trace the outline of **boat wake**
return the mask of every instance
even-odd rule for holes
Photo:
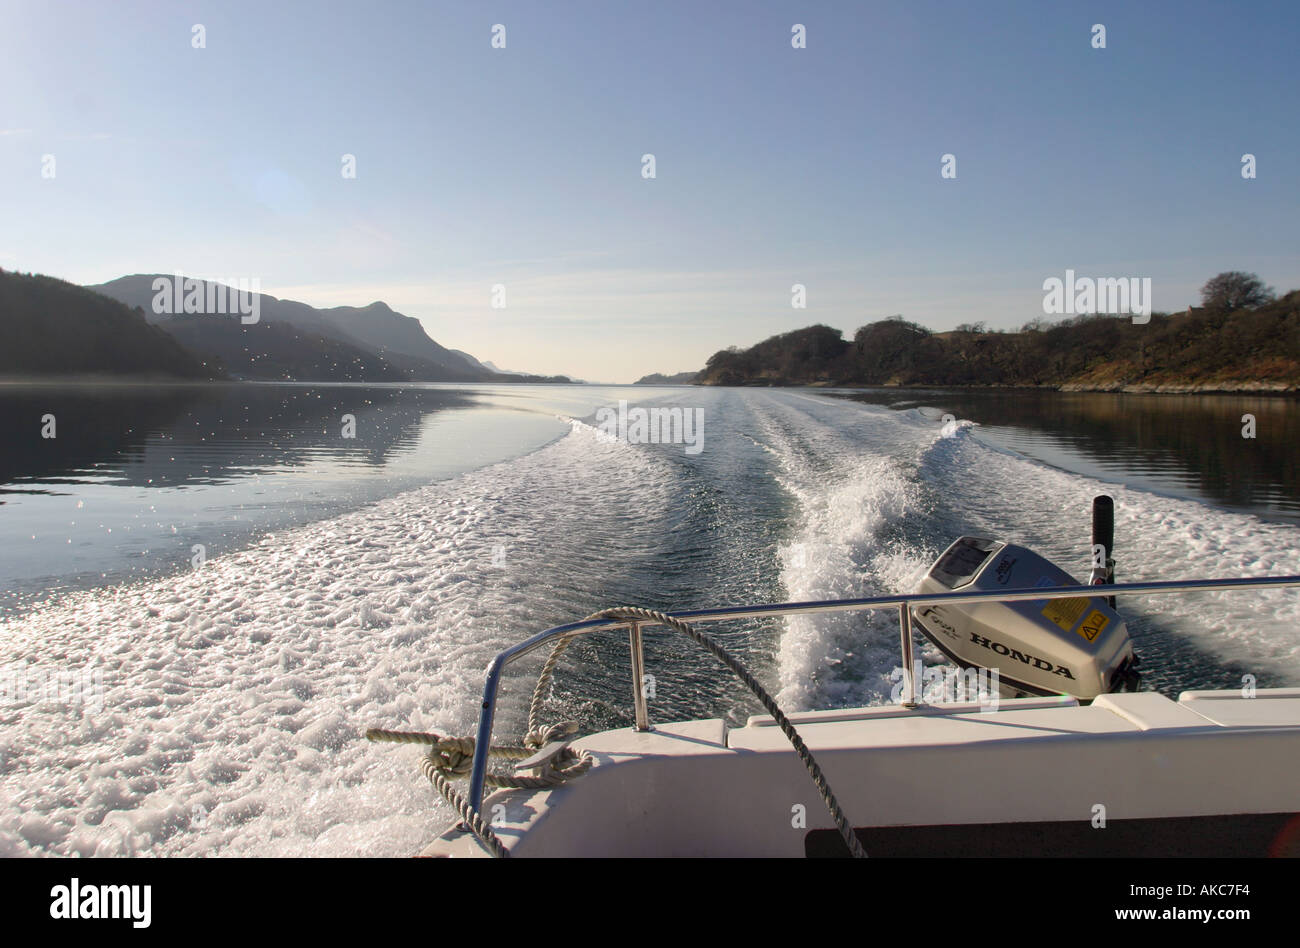
[[[1083,579],[1088,571],[1088,523],[1079,514],[1098,493],[1115,498],[1119,581],[1300,574],[1300,529],[1182,499],[1140,491],[1059,470],[982,441],[970,421],[940,423],[918,411],[899,412],[828,400],[818,407],[775,397],[755,411],[762,418],[760,440],[776,460],[774,475],[794,502],[789,537],[781,546],[781,576],[790,600],[823,599],[909,592],[940,550],[960,534],[1001,537],[1037,550]],[[1259,687],[1300,685],[1300,598],[1284,589],[1244,593],[1209,593],[1120,603],[1148,672],[1147,687],[1168,690],[1239,687],[1249,675]],[[882,611],[869,618],[835,614],[787,618],[779,652],[780,701],[805,708],[883,703],[890,700],[898,658],[896,615]],[[927,666],[945,664],[943,656],[928,645],[920,654]]]
[[[651,559],[672,499],[673,469],[653,454],[599,438],[577,423],[568,435],[529,456],[393,497],[341,517],[290,531],[166,581],[82,594],[0,628],[9,662],[0,671],[9,688],[0,710],[0,760],[8,805],[0,827],[0,857],[51,852],[64,855],[406,855],[427,832],[431,792],[416,780],[412,756],[375,753],[359,736],[376,721],[447,733],[467,733],[485,667],[495,653],[531,632],[609,604],[623,566]],[[50,668],[88,670],[101,693],[72,700],[36,680]],[[517,729],[526,695],[512,695],[503,706],[502,730]]]
[[[336,518],[278,533],[182,576],[78,594],[1,625],[0,773],[9,804],[0,820],[0,855],[407,855],[428,837],[432,794],[415,776],[415,753],[375,753],[360,737],[369,725],[470,734],[485,667],[494,654],[534,632],[618,603],[670,609],[778,599],[824,599],[908,591],[944,546],[962,533],[997,537],[1037,550],[1081,578],[1086,572],[1088,525],[1079,514],[1098,492],[1115,497],[1119,580],[1300,574],[1300,528],[1081,477],[987,445],[967,422],[944,426],[919,410],[895,411],[793,392],[680,391],[671,396],[710,411],[706,449],[696,457],[673,445],[631,445],[611,439],[587,421],[571,419],[568,434],[532,453],[393,497]],[[1248,674],[1262,687],[1300,684],[1300,601],[1284,591],[1121,601],[1137,649],[1156,688],[1235,687]],[[898,652],[896,616],[870,616],[824,615],[718,631],[730,649],[777,690],[788,710],[890,701]],[[693,644],[650,633],[646,659],[661,682],[651,717],[713,716],[749,707]],[[627,724],[626,644],[610,640],[594,671],[563,668],[556,700],[589,728]],[[520,734],[528,685],[504,693],[497,730]],[[70,671],[92,687],[70,696],[57,675]],[[942,664],[938,652],[922,650],[926,664]]]

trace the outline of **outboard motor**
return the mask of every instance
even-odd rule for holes
[[[913,621],[933,644],[960,667],[995,670],[1005,691],[1015,694],[1043,695],[1066,694],[1085,702],[1111,691],[1137,688],[1137,662],[1124,620],[1114,609],[1113,598],[1087,594],[1071,598],[919,606],[912,609]],[[1089,589],[1060,568],[1025,547],[985,538],[962,536],[942,554],[915,590],[918,594],[1080,586],[1081,592]],[[1094,508],[1094,563],[1101,563],[1090,578],[1092,584],[1113,582],[1113,518],[1108,536],[1105,525],[1107,515],[1114,516],[1108,498],[1098,498]],[[1104,548],[1099,558],[1096,551],[1099,544]]]

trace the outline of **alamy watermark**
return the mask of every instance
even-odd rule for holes
[[[233,278],[224,282],[208,281],[185,277],[179,272],[172,277],[156,277],[152,284],[153,291],[152,310],[157,315],[195,314],[199,315],[240,314],[242,324],[249,325],[260,321],[260,278]]]
[[[72,877],[68,885],[57,885],[51,888],[50,918],[70,920],[81,919],[117,919],[130,921],[135,929],[149,928],[151,921],[152,885],[82,884],[78,877]]]
[[[601,439],[629,444],[685,444],[684,453],[691,455],[699,454],[703,448],[703,408],[660,407],[648,408],[637,407],[629,408],[627,400],[620,400],[617,408],[603,407],[596,411],[597,426]]]
[[[998,669],[974,668],[959,669],[952,666],[937,666],[926,668],[918,658],[913,664],[913,681],[919,702],[932,704],[979,702],[981,711],[997,711],[1000,699],[1000,677]],[[892,670],[889,677],[895,683],[891,691],[891,701],[895,704],[902,703],[905,684],[903,667],[899,666]]]
[[[1066,269],[1064,279],[1049,276],[1041,285],[1045,293],[1043,304],[1044,313],[1049,315],[1106,313],[1113,314],[1132,314],[1133,324],[1145,324],[1151,320],[1151,278],[1104,278],[1076,277],[1074,269]]]
[[[88,667],[73,669],[59,667],[25,666],[16,670],[11,668],[0,670],[0,706],[13,705],[51,703],[75,707],[84,705],[87,710],[97,714],[105,706],[102,669]]]

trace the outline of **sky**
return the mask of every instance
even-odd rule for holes
[[[1179,310],[1198,301],[1198,287],[1221,270],[1253,271],[1281,292],[1300,287],[1299,2],[1114,2],[620,2],[84,2],[0,0],[0,266],[91,284],[142,271],[260,280],[263,292],[320,306],[385,303],[420,320],[434,340],[505,368],[613,382],[700,368],[712,352],[818,322],[846,331],[897,314],[940,331],[974,320],[1010,330],[1043,315],[1044,279],[1076,275],[1150,278],[1156,310]],[[1242,178],[1242,155],[1255,155],[1256,178]],[[793,285],[806,286],[806,308],[791,306]],[[805,26],[806,48],[793,48],[793,25]],[[943,155],[954,156],[956,177],[941,176]],[[1094,23],[1105,26],[1105,48],[1094,48]],[[344,155],[355,155],[355,178],[343,175]],[[493,48],[495,25],[504,25],[505,48]],[[494,286],[504,286],[504,308],[492,307]]]

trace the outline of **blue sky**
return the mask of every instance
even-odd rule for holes
[[[819,321],[846,330],[896,313],[939,330],[978,319],[1008,329],[1042,314],[1043,280],[1072,268],[1081,275],[1151,277],[1156,309],[1185,308],[1205,279],[1226,268],[1254,271],[1280,291],[1300,287],[1299,2],[1113,2],[567,2],[480,3],[0,2],[0,265],[90,284],[137,271],[259,278],[265,292],[318,305],[365,304],[378,299],[421,319],[434,339],[505,367],[611,381],[700,367],[711,352]],[[807,309],[790,307],[792,283],[807,285]],[[1256,155],[1258,178],[1241,178],[1241,154]],[[793,23],[807,26],[807,49],[790,47]],[[957,178],[940,178],[942,154],[956,155]],[[1106,25],[1106,49],[1092,48],[1092,24]],[[641,177],[642,154],[656,155],[656,178]],[[496,283],[506,285],[506,309],[488,305]],[[506,25],[506,49],[490,47],[495,23]],[[341,176],[342,155],[356,155],[356,179]],[[204,25],[207,48],[192,48],[192,25]],[[45,154],[55,155],[55,178],[40,176]]]

